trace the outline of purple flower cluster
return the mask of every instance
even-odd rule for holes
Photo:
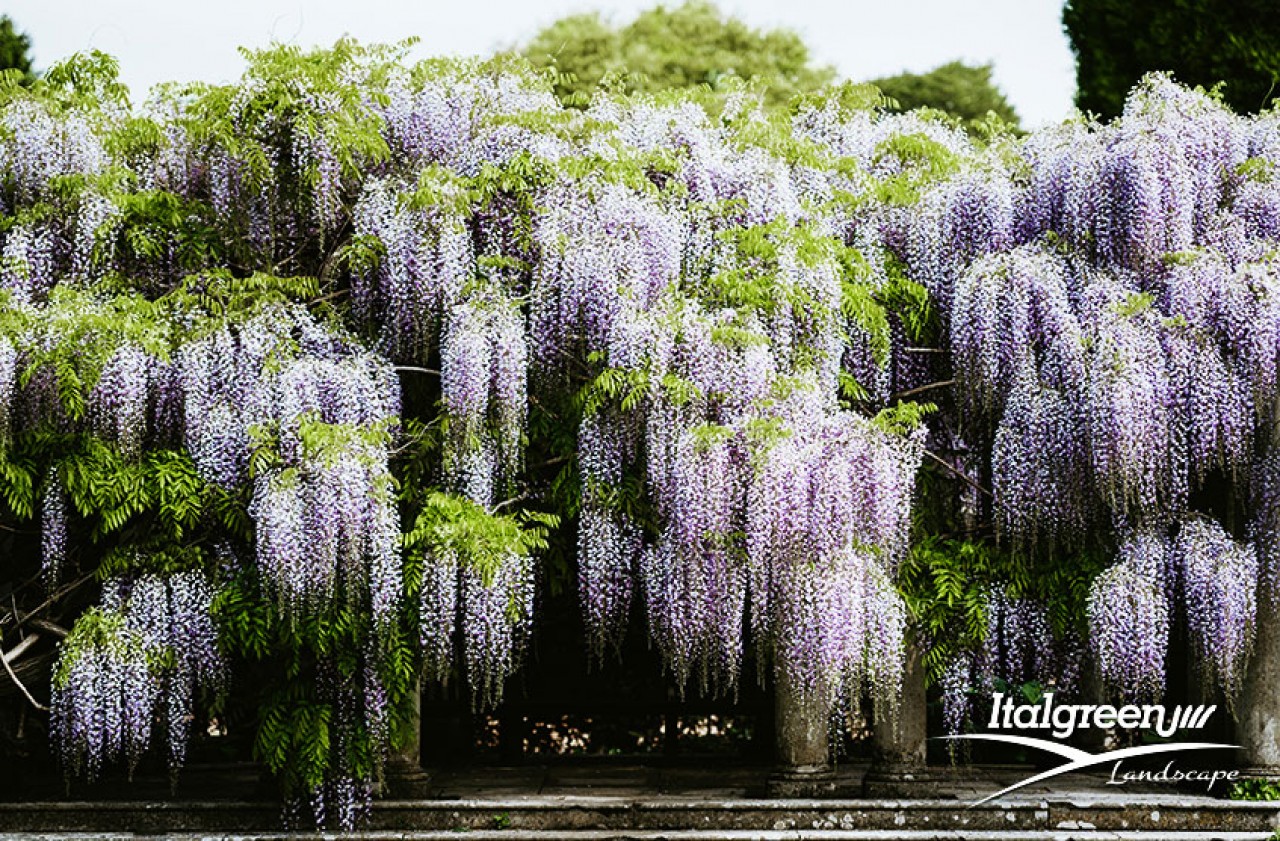
[[[502,559],[488,575],[470,566],[461,567],[458,587],[465,672],[477,707],[494,707],[501,700],[506,677],[513,672],[531,623],[535,586],[535,573],[532,557],[514,555]]]
[[[606,648],[618,645],[625,630],[643,545],[643,536],[639,527],[624,511],[611,504],[621,485],[624,469],[636,456],[636,430],[631,419],[601,412],[583,419],[578,432],[578,464],[582,479],[582,504],[579,514],[578,541],[579,591],[591,652],[597,658],[602,658]]]
[[[677,435],[655,435],[655,428],[679,420],[679,411],[653,412],[649,418],[649,477],[664,504],[666,527],[656,544],[644,548],[639,573],[651,629],[672,670],[682,682],[693,675],[731,688],[736,682],[743,652],[742,627],[750,626],[757,645],[774,655],[774,669],[796,687],[829,703],[870,690],[883,700],[892,700],[901,677],[906,612],[889,578],[906,544],[915,472],[923,453],[919,437],[904,439],[878,431],[856,413],[833,413],[803,387],[776,411],[774,421],[786,424],[776,436],[762,432],[764,417],[748,415],[735,426],[690,425]],[[666,439],[667,454],[655,458],[655,438]]]
[[[1002,534],[1011,536],[1016,543],[1033,546],[1038,539],[1053,545],[1069,545],[1083,535],[1093,518],[1094,502],[1087,433],[1079,404],[1072,400],[1071,393],[1040,384],[1032,371],[1027,368],[1007,399],[1006,407],[992,447],[991,464],[998,526]]]
[[[962,274],[979,258],[1008,248],[1013,242],[1015,192],[1010,179],[1000,171],[980,171],[958,175],[928,193],[914,211],[907,246],[910,264],[933,297],[945,307]]]
[[[135,580],[112,579],[104,585],[102,606],[83,616],[62,646],[53,682],[51,726],[66,773],[95,777],[105,765],[124,759],[131,771],[151,743],[156,726],[163,728],[170,771],[175,774],[184,762],[196,691],[222,691],[227,667],[217,645],[217,633],[211,612],[213,585],[199,572],[186,572],[165,577],[145,576]]]
[[[93,780],[107,764],[124,760],[132,770],[150,745],[160,686],[144,636],[128,628],[124,617],[117,612],[97,611],[83,616],[63,645],[52,687],[50,723],[54,742],[68,777],[81,774]]]
[[[221,692],[225,686],[227,667],[217,643],[217,632],[211,611],[214,592],[211,582],[200,572],[183,572],[165,576],[147,575],[132,581],[116,579],[105,583],[103,590],[102,609],[122,614],[126,630],[141,635],[144,647],[155,657],[164,657],[165,666],[160,676],[160,697],[157,701],[156,715],[164,729],[169,769],[174,774],[184,763],[196,691]]]
[[[1258,577],[1258,558],[1253,546],[1233,540],[1216,522],[1196,516],[1181,523],[1173,549],[1181,582],[1190,639],[1200,658],[1206,679],[1221,687],[1229,701],[1234,700],[1242,687],[1255,634],[1256,584]]]
[[[47,474],[40,498],[41,535],[41,573],[50,591],[59,584],[68,558],[68,521],[70,506],[65,485],[58,467],[53,467]]]
[[[984,607],[986,621],[981,643],[976,650],[960,652],[946,663],[939,678],[944,728],[949,735],[959,734],[973,721],[977,699],[986,698],[1005,687],[1037,683],[1046,691],[1071,694],[1079,692],[1084,642],[1074,634],[1054,634],[1046,604],[1026,597],[1012,595],[1008,586],[993,586],[986,589]],[[954,760],[957,745],[953,744],[948,748]]]
[[[524,316],[510,299],[477,293],[450,309],[440,345],[442,402],[450,426],[445,459],[446,472],[457,489],[480,505],[496,504],[496,494],[514,482],[522,464],[524,431],[527,408],[527,354]]]
[[[1088,605],[1091,640],[1100,674],[1105,683],[1129,699],[1157,699],[1164,693],[1166,661],[1172,616],[1169,594],[1172,546],[1164,534],[1154,528],[1135,531],[1121,542],[1119,560],[1096,579],[1091,587]]]
[[[747,571],[733,535],[741,530],[745,504],[746,460],[731,432],[721,427],[705,426],[686,430],[677,441],[669,478],[672,494],[667,500],[667,524],[656,544],[645,548],[639,567],[652,636],[681,686],[696,673],[705,685],[710,682],[731,686],[735,683],[743,655],[742,629],[747,589]]]
[[[41,300],[56,283],[58,271],[58,238],[55,232],[44,226],[24,225],[15,225],[3,239],[3,247],[0,251],[0,289],[9,293],[16,303],[29,303]]]
[[[976,689],[974,685],[974,654],[966,652],[947,663],[938,679],[942,712],[943,731],[948,735],[958,735],[964,732],[966,725],[973,721],[974,694]],[[963,751],[968,744],[959,740],[947,740],[949,758],[954,762],[958,751]]]
[[[641,319],[680,278],[685,233],[680,217],[654,199],[616,184],[582,184],[565,181],[552,186],[544,199],[548,211],[536,217],[534,235],[542,255],[534,275],[531,312],[531,346],[534,360],[540,370],[557,373],[580,351],[603,353],[612,367],[627,368],[642,366],[650,346]]]
[[[55,178],[72,175],[91,176],[101,173],[109,164],[109,157],[99,129],[94,123],[103,116],[82,108],[60,109],[32,98],[21,97],[10,100],[0,115],[1,137],[0,144],[6,177],[19,201],[28,202],[44,197]]]
[[[424,557],[419,610],[419,628],[426,676],[445,682],[455,666],[455,651],[460,650],[464,676],[470,687],[475,708],[490,709],[501,701],[506,680],[518,665],[532,622],[535,588],[535,566],[532,557],[512,554],[486,559],[483,568],[474,560],[463,561],[453,548],[440,547]]]
[[[357,235],[377,241],[383,251],[375,266],[363,267],[352,275],[352,300],[358,318],[377,329],[381,345],[395,360],[411,364],[425,364],[446,311],[461,298],[462,289],[474,270],[474,246],[459,206],[464,200],[461,186],[451,174],[433,169],[423,173],[418,182],[431,188],[432,201],[428,204],[419,199],[410,204],[408,194],[409,186],[389,179],[369,181],[351,215]]]
[[[103,368],[88,398],[90,423],[95,435],[116,445],[125,457],[136,457],[147,439],[152,390],[150,373],[155,360],[140,347],[127,343],[118,348]]]
[[[19,353],[13,342],[4,337],[0,337],[0,454],[6,450],[11,442],[14,430],[14,404],[18,393]]]
[[[1056,644],[1045,605],[1026,598],[1014,597],[1002,589],[994,588],[988,592],[986,604],[987,627],[977,661],[977,670],[983,677],[982,686],[993,686],[998,679],[1014,686],[1048,676],[1059,677],[1060,670],[1056,655],[1062,654],[1062,647]],[[1075,687],[1062,687],[1069,691]]]

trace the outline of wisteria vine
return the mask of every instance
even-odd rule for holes
[[[313,54],[282,47],[252,53],[238,84],[163,88],[133,109],[105,55],[81,56],[30,88],[4,87],[0,111],[0,450],[6,518],[39,520],[38,566],[49,585],[96,570],[103,594],[63,644],[54,681],[55,740],[67,771],[93,776],[117,759],[136,766],[161,724],[170,768],[181,765],[202,694],[223,692],[245,661],[278,672],[264,692],[256,748],[318,822],[352,826],[378,787],[397,721],[418,678],[465,678],[478,708],[498,704],[535,623],[543,549],[560,540],[572,561],[590,658],[621,650],[635,611],[677,685],[734,692],[745,664],[836,711],[869,693],[892,710],[910,647],[951,651],[899,574],[921,545],[922,509],[946,509],[949,531],[1017,558],[1006,581],[973,563],[965,651],[935,667],[948,728],[961,728],[976,689],[1037,680],[1080,692],[1083,636],[1107,689],[1134,698],[1160,695],[1174,623],[1183,621],[1203,674],[1233,700],[1243,689],[1261,599],[1275,598],[1280,295],[1275,248],[1280,232],[1280,116],[1238,117],[1209,95],[1152,75],[1133,92],[1123,117],[1103,126],[1079,117],[1021,138],[999,133],[980,141],[928,114],[888,115],[863,91],[835,87],[778,114],[744,88],[712,116],[690,99],[600,94],[584,109],[562,108],[547,79],[509,60],[404,63],[404,48],[341,43]],[[1080,588],[1068,620],[1026,580],[1094,552],[1115,560]]]

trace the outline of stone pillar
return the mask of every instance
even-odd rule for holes
[[[925,674],[920,652],[913,644],[907,650],[902,689],[896,716],[876,708],[873,724],[873,762],[863,782],[864,795],[871,797],[889,797],[922,796],[918,785],[926,781],[927,708],[926,703]]]
[[[1280,778],[1280,608],[1268,594],[1264,586],[1259,591],[1255,647],[1239,702],[1239,712],[1236,741],[1244,749],[1242,758],[1251,775]]]
[[[383,784],[381,794],[386,797],[397,799],[419,799],[429,796],[430,778],[421,766],[421,694],[420,685],[415,685],[411,692],[412,714],[411,732],[406,743],[389,757],[385,767]]]
[[[794,687],[785,675],[785,670],[778,668],[775,680],[775,724],[778,766],[768,783],[768,794],[773,797],[813,797],[831,795],[835,790],[834,773],[830,760],[830,707],[820,699],[822,693],[815,693],[818,697],[805,696]]]

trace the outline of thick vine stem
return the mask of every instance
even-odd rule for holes
[[[11,665],[11,661],[16,659],[28,648],[35,644],[40,638],[38,634],[33,633],[26,637],[9,652],[0,652],[0,662],[3,666],[10,679],[30,704],[36,709],[42,712],[48,712],[49,708],[36,700],[18,677]]]
[[[985,487],[932,452],[926,449],[925,457],[965,482],[979,492],[990,498],[994,498],[992,491]]]

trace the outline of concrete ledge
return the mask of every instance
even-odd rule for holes
[[[1044,837],[1073,837],[1077,832],[1149,832],[1156,838],[1184,832],[1246,833],[1247,837],[1267,838],[1280,824],[1280,803],[1221,801],[1204,798],[1149,796],[1119,800],[1091,797],[1009,800],[972,808],[956,800],[911,800],[709,799],[527,796],[507,799],[382,801],[375,804],[366,826],[377,837],[410,837],[406,833],[441,833],[502,831],[504,839],[517,839],[513,831],[551,832],[564,837],[567,832],[603,832],[602,837],[664,837],[687,831],[760,833],[765,832],[804,833],[831,831],[891,832],[906,839],[905,832],[924,832],[923,837],[962,837],[953,833],[998,832],[1023,836],[1029,833],[1050,833]],[[0,803],[0,828],[38,833],[153,833],[247,833],[266,838],[279,826],[280,816],[275,804],[239,802],[46,802],[42,803]]]
[[[972,830],[965,831],[869,830],[724,831],[706,830],[660,831],[636,830],[632,831],[484,830],[464,833],[468,841],[634,841],[1078,841],[1110,839],[1114,841],[1266,841],[1274,836],[1268,833],[1124,831],[1120,832],[1079,830],[1025,832]],[[173,841],[294,841],[298,839],[335,838],[333,835],[275,833],[216,835],[202,834],[166,834]],[[457,841],[459,832],[419,831],[396,833],[363,831],[342,834],[341,838],[356,841]],[[155,837],[128,833],[106,834],[57,834],[20,833],[3,835],[15,841],[89,841],[138,841]]]

